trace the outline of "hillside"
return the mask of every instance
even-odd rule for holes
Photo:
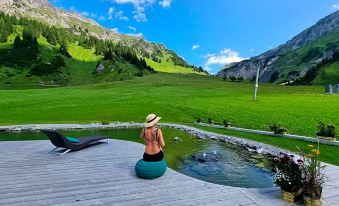
[[[39,86],[77,85],[128,79],[134,76],[141,77],[145,74],[152,74],[157,70],[163,72],[186,73],[205,74],[204,71],[189,65],[173,51],[169,50],[162,45],[148,42],[141,38],[133,37],[117,33],[104,28],[93,21],[77,14],[64,11],[54,7],[46,0],[0,0],[0,78],[0,88],[29,88]]]
[[[338,65],[339,59],[339,10],[318,21],[318,22],[311,27],[305,30],[284,44],[279,46],[260,55],[240,62],[230,66],[225,66],[218,74],[219,77],[241,76],[252,81],[256,73],[256,68],[260,68],[260,81],[280,83],[287,82],[294,82],[294,84],[314,84],[335,83],[339,83],[339,69]]]

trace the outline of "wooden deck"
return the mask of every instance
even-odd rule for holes
[[[49,141],[34,141],[0,142],[0,205],[29,205],[33,206],[48,205],[58,205],[62,206],[75,205],[195,205],[267,205],[272,206],[289,205],[279,199],[279,189],[275,188],[269,189],[250,189],[230,187],[205,182],[181,174],[169,169],[163,177],[153,180],[145,180],[137,178],[134,173],[134,165],[143,153],[144,146],[136,143],[111,139],[108,144],[99,144],[78,152],[72,152],[62,156],[53,155],[48,153],[53,147]],[[326,205],[338,205],[339,199],[339,168],[334,166],[328,166],[327,171],[330,178],[324,193]]]

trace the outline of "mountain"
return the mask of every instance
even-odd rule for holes
[[[162,72],[185,73],[205,74],[202,68],[190,65],[181,57],[161,44],[149,42],[142,38],[125,35],[107,29],[92,20],[73,12],[69,12],[55,7],[46,0],[0,0],[0,87],[29,87],[39,85],[45,86],[76,85],[127,79],[134,75],[140,77],[146,74],[151,74],[158,70]]]
[[[233,65],[226,65],[217,75],[221,77],[241,76],[252,81],[255,77],[257,68],[260,68],[260,81],[269,82],[282,83],[286,82],[298,84],[312,84],[335,83],[339,83],[339,11],[336,11],[317,22],[316,24],[305,30],[285,43],[260,55],[240,62]]]
[[[122,45],[130,47],[136,47],[141,51],[145,51],[151,54],[155,52],[159,52],[161,50],[166,50],[164,45],[147,42],[140,37],[135,37],[121,34],[111,30],[105,28],[101,26],[93,20],[84,17],[77,13],[73,12],[69,12],[55,7],[46,0],[0,0],[0,11],[1,11],[7,14],[14,15],[18,17],[26,17],[33,18],[40,21],[44,22],[49,25],[51,25],[62,28],[65,28],[71,31],[75,34],[82,35],[84,34],[96,37],[100,39],[109,40],[116,43],[120,43]]]

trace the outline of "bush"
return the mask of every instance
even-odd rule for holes
[[[236,81],[237,78],[234,76],[230,76],[231,81]]]
[[[226,120],[223,120],[224,127],[230,127],[231,126],[231,122],[230,121],[225,119]]]
[[[282,190],[293,193],[299,191],[303,186],[302,170],[301,165],[299,162],[303,162],[300,160],[297,162],[295,162],[293,158],[295,156],[290,156],[286,154],[280,154],[280,155],[273,158],[273,162],[274,166],[273,171],[276,172],[276,173],[274,181],[276,185],[280,186]]]
[[[201,118],[197,118],[196,123],[201,123]]]
[[[214,122],[209,116],[208,121],[209,124],[214,124]]]
[[[239,81],[243,81],[245,79],[241,76],[240,76],[236,79]]]
[[[333,125],[328,125],[327,128],[327,135],[330,137],[334,137],[332,138],[336,137],[335,128],[335,126]]]
[[[227,79],[227,76],[223,76],[222,79],[224,81],[228,80]]]
[[[275,71],[271,74],[270,81],[268,82],[272,83],[276,81],[279,77],[279,72],[277,71]]]
[[[324,123],[320,122],[319,123],[318,127],[317,125],[318,131],[316,134],[317,136],[330,137],[334,138],[336,137],[335,126],[336,125],[330,125],[326,126]]]
[[[278,124],[274,123],[274,124],[269,125],[269,127],[274,133],[275,134],[282,134],[287,133],[288,130],[287,129],[283,127]]]
[[[304,196],[308,197],[314,200],[318,200],[321,198],[323,185],[325,182],[326,177],[324,171],[325,166],[321,164],[319,156],[320,154],[319,144],[318,142],[318,147],[315,149],[313,145],[308,145],[308,153],[306,153],[300,150],[303,158],[303,164],[301,164],[302,168],[303,178],[303,190]]]
[[[30,73],[33,75],[41,77],[42,76],[54,74],[61,73],[66,65],[62,57],[59,56],[55,56],[51,61],[50,63],[40,63],[31,68]]]
[[[143,77],[143,71],[142,70],[138,70],[135,75],[135,76],[139,77]]]

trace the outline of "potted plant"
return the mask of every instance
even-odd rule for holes
[[[214,120],[213,122],[212,118],[209,117],[208,120],[209,125],[210,124],[214,124]]]
[[[326,176],[325,178],[324,170],[325,166],[321,164],[320,160],[319,159],[320,152],[319,147],[319,143],[318,141],[318,146],[315,150],[313,145],[308,145],[310,152],[306,153],[302,153],[304,163],[302,166],[303,177],[304,199],[304,204],[307,206],[321,206],[322,204],[322,191],[323,185],[325,181]]]
[[[324,123],[320,122],[319,123],[318,127],[317,125],[318,131],[316,134],[318,138],[323,139],[329,140],[336,141],[336,138],[335,125],[330,125],[326,126]]]
[[[273,162],[274,166],[273,171],[276,172],[275,178],[274,181],[276,185],[280,186],[281,190],[281,198],[286,201],[290,203],[292,203],[296,201],[300,196],[301,198],[302,190],[302,179],[301,160],[295,162],[292,156],[285,154],[281,154],[278,156],[273,158]]]
[[[269,124],[269,128],[275,133],[273,134],[286,134],[288,130],[280,125],[275,123],[270,125]]]
[[[230,127],[231,126],[231,122],[230,121],[225,119],[226,120],[223,120],[224,127]]]

